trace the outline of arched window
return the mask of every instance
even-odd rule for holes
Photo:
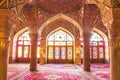
[[[105,43],[104,43],[104,40],[101,35],[94,31],[92,31],[92,36],[90,37],[90,45],[89,46],[90,46],[90,58],[92,63],[93,62],[93,63],[96,62],[97,63],[98,62],[99,63],[100,62],[100,63],[104,63],[105,62]],[[83,55],[83,41],[81,41],[81,52],[82,52],[82,55]],[[83,57],[83,56],[82,57]]]
[[[17,62],[29,62],[31,56],[30,53],[31,44],[29,35],[29,31],[27,31],[23,33],[18,37],[17,44],[17,56],[16,54],[17,58]],[[37,53],[38,59],[40,56],[40,41],[38,41],[38,46]]]
[[[57,31],[52,33],[48,38],[47,41],[48,45],[47,43],[48,47],[48,63],[72,63],[73,59],[73,39],[71,35],[64,31],[60,29],[60,30]]]

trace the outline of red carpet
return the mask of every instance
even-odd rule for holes
[[[108,64],[91,64],[91,68],[95,69],[96,68],[110,68],[110,65]]]
[[[7,77],[8,75],[8,80],[14,80],[14,78],[18,76],[23,74],[24,72],[28,70],[28,66],[25,64],[26,65],[22,64],[9,64],[8,69],[8,73]]]
[[[92,75],[93,74],[94,75],[99,79],[106,80],[110,80],[110,65],[108,64],[91,64]]]
[[[67,64],[48,64],[46,65],[40,65],[40,68],[55,68],[59,69],[57,68],[62,69],[60,68],[65,69],[63,68],[71,69],[75,69],[77,68],[73,65]]]
[[[72,64],[50,64],[38,65],[38,71],[36,72],[30,72],[29,69],[29,65],[23,64],[22,65],[20,64],[15,65],[13,64],[9,66],[8,69],[8,80],[110,80],[110,68],[109,64],[91,64],[91,71],[89,72],[83,71],[83,67],[82,66],[84,65],[79,65],[79,66]]]
[[[56,73],[52,72],[40,72],[42,73],[37,73],[29,74],[24,77],[24,80],[78,80],[82,79],[82,76],[73,74],[66,73],[60,72]]]
[[[25,76],[24,75],[24,80],[80,80],[84,77],[81,76],[83,76],[75,65],[71,64],[46,64],[44,65],[40,65],[39,67],[39,71],[38,72],[30,73]]]

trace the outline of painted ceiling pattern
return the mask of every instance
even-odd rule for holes
[[[69,11],[73,11],[73,10],[78,8],[78,9],[83,5],[84,1],[85,0],[58,0],[60,1],[56,0],[36,0],[37,8],[38,6],[41,10],[41,8],[47,11],[52,12],[62,12]],[[109,21],[111,17],[112,19],[112,17],[111,13],[112,15],[111,4],[111,0],[87,0],[86,3],[87,4],[97,4],[99,7],[100,8],[103,21],[104,22],[106,23],[106,20],[108,23],[108,19]],[[32,0],[9,0],[9,7],[10,11],[11,11],[17,15],[18,16],[22,15],[21,14],[21,10],[24,4],[30,2],[32,2]],[[6,0],[2,0],[1,2],[0,0],[0,4],[1,4]],[[80,4],[82,5],[79,5]]]
[[[61,13],[74,11],[76,10],[79,9],[83,6],[84,3],[84,0],[58,0],[60,1],[56,0],[37,0],[37,5],[39,8],[43,8],[42,9],[52,13],[52,12],[56,13],[59,12],[57,13],[63,12]]]
[[[7,0],[0,0],[0,9],[3,8],[1,9],[7,8]]]
[[[107,23],[111,24],[112,20],[112,11],[111,6],[112,8],[111,4],[111,0],[86,0],[86,3],[85,0],[58,0],[60,1],[56,0],[9,0],[8,4],[9,3],[8,7],[9,5],[9,11],[12,13],[9,13],[13,16],[11,17],[14,18],[16,24],[16,20],[20,25],[21,23],[21,22],[25,22],[25,18],[21,12],[22,12],[23,5],[27,3],[31,3],[29,2],[35,3],[37,8],[38,8],[38,17],[41,17],[42,10],[46,11],[46,13],[64,13],[62,14],[66,13],[70,13],[76,10],[76,11],[80,9],[82,7],[83,7],[84,2],[86,4],[95,4],[100,8],[102,21],[104,24],[105,25],[109,24]],[[5,0],[0,0],[0,5],[2,1],[3,1]],[[20,22],[18,22],[19,19]]]
[[[112,1],[111,3],[112,0],[86,0],[86,4],[96,4],[99,8],[101,12],[102,20],[103,24],[108,28],[110,28],[107,26],[111,26],[113,18],[112,20],[112,3],[111,5]],[[113,0],[115,1],[119,1],[120,3],[120,0]]]

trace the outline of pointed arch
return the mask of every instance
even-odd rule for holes
[[[42,24],[40,28],[39,29],[39,33],[40,35],[44,27],[51,23],[52,22],[56,21],[56,20],[61,18],[71,23],[77,27],[79,30],[81,35],[83,32],[82,27],[79,25],[81,24],[79,24],[73,19],[61,13],[58,14],[52,17]]]
[[[105,56],[106,62],[109,62],[109,57],[108,44],[108,38],[106,34],[105,34],[100,30],[96,28],[93,28],[93,32],[94,31],[101,35],[101,36],[104,40],[105,44]]]
[[[22,29],[16,33],[13,39],[13,43],[12,48],[13,46],[12,51],[12,56],[13,60],[16,60],[16,46],[17,48],[16,43],[19,36],[20,35],[26,31],[30,29],[27,27],[26,27]]]
[[[46,50],[49,50],[46,52],[47,56],[46,54],[46,59],[48,63],[52,63],[56,62],[61,63],[74,63],[75,61],[75,38],[72,33],[68,31],[69,30],[62,28],[64,27],[57,27],[59,28],[55,29],[48,34],[46,38]],[[56,51],[61,51],[57,53],[58,54],[57,56],[55,50]],[[60,35],[57,34],[57,35],[54,34],[59,33]],[[56,58],[59,57],[58,59]]]
[[[18,39],[19,35],[28,30],[30,29],[27,27],[26,27],[22,29],[15,34],[13,41],[16,41]]]
[[[57,31],[58,30],[62,30],[68,33],[72,36],[73,40],[75,40],[73,34],[71,34],[68,30],[61,27],[60,27],[56,29],[51,32],[47,35],[46,39],[48,39],[48,38],[52,33]]]

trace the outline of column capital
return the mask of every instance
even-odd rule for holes
[[[90,32],[83,32],[83,37],[86,37],[84,36],[88,37],[92,35],[92,31]]]
[[[33,44],[35,40],[36,42],[38,39],[38,33],[29,33],[29,35],[32,43],[33,40]]]
[[[3,50],[7,48],[8,44],[7,45],[8,41],[8,37],[6,33],[2,30],[0,28],[0,49]]]
[[[3,50],[7,49],[9,41],[8,42],[8,38],[0,38],[0,49]]]
[[[30,25],[29,28],[30,33],[37,34],[38,34],[38,26],[33,24],[34,25]]]

